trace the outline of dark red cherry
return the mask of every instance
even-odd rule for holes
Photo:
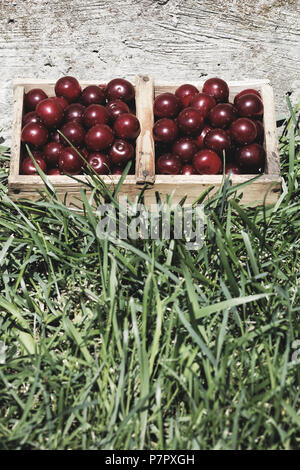
[[[42,89],[38,88],[34,88],[26,93],[24,99],[24,104],[27,111],[34,111],[36,108],[37,104],[41,101],[45,100],[48,96]]]
[[[233,122],[230,127],[230,135],[233,140],[237,143],[241,145],[246,145],[252,143],[256,139],[257,135],[257,129],[255,123],[251,120],[247,118],[239,118]]]
[[[128,81],[121,78],[117,78],[110,81],[107,85],[105,90],[106,98],[110,101],[117,100],[121,100],[127,102],[131,101],[135,95],[135,91],[133,85]]]
[[[38,157],[44,160],[43,153],[41,150],[35,149],[30,149],[30,151],[32,155],[35,159]],[[22,153],[22,160],[23,160],[28,157],[29,157],[29,153],[28,153],[27,149],[23,149],[25,150]]]
[[[136,139],[140,133],[140,125],[139,121],[135,115],[129,113],[125,113],[118,116],[114,123],[113,129],[118,138],[125,139]]]
[[[40,147],[44,145],[47,141],[48,137],[48,132],[44,125],[39,123],[27,123],[22,130],[21,135],[21,141],[24,143],[31,144],[35,147]]]
[[[179,156],[169,153],[167,154],[161,155],[158,159],[156,163],[156,169],[158,174],[175,175],[180,174],[182,168],[182,164]]]
[[[51,128],[59,126],[63,119],[64,113],[62,106],[55,100],[51,98],[48,98],[39,102],[36,108],[36,111],[42,121],[46,127]]]
[[[26,156],[21,165],[21,173],[27,175],[34,175],[38,174],[38,173],[30,157],[31,156]],[[45,162],[41,157],[37,156],[34,159],[43,172],[45,172],[47,167],[46,163]]]
[[[58,162],[59,156],[63,148],[63,147],[60,143],[54,142],[50,142],[45,145],[45,146],[43,150],[43,156],[48,166],[53,167],[57,166]]]
[[[177,120],[179,129],[186,135],[195,135],[199,134],[202,130],[204,126],[204,118],[201,113],[201,112],[193,108],[189,107],[182,110],[179,114]]]
[[[110,161],[107,155],[98,152],[94,152],[89,155],[87,159],[88,165],[90,165],[97,173],[102,175],[109,174],[110,172]]]
[[[111,147],[109,152],[109,156],[114,165],[122,165],[133,158],[134,154],[134,147],[128,142],[124,140],[120,139],[116,139]]]
[[[47,174],[51,176],[61,175],[61,171],[57,168],[51,168],[48,172]]]
[[[254,124],[255,122],[257,132],[256,141],[258,143],[262,144],[264,141],[264,127],[261,121],[257,119],[253,120]]]
[[[54,130],[50,130],[49,135],[49,141],[54,141],[60,143],[60,135],[56,129]]]
[[[61,106],[63,109],[64,110],[69,106],[69,102],[63,97],[61,96],[57,97],[58,96],[51,98],[55,100],[61,105]]]
[[[60,153],[58,163],[58,167],[61,172],[71,174],[79,174],[81,169],[83,165],[83,161],[76,151],[76,150],[71,147],[64,147]]]
[[[194,168],[191,164],[185,164],[182,168],[182,175],[192,175],[196,173],[195,169]]]
[[[172,149],[172,153],[179,156],[182,162],[186,162],[190,161],[195,153],[197,152],[198,148],[194,140],[188,137],[183,137],[173,143]]]
[[[180,107],[180,100],[172,93],[166,92],[162,93],[155,98],[153,110],[154,110],[154,115],[158,118],[172,118],[176,117],[179,111]]]
[[[262,116],[264,110],[263,103],[260,97],[253,93],[251,94],[245,94],[239,97],[236,101],[235,105],[237,109],[239,115],[242,117],[257,118]]]
[[[245,89],[237,94],[234,99],[234,104],[236,104],[236,101],[242,96],[246,94],[254,94],[261,98],[261,96],[259,92],[257,90],[253,89]]]
[[[229,149],[231,145],[231,141],[229,136],[224,129],[213,129],[209,132],[208,132],[204,139],[204,146],[211,150],[212,150],[217,153],[222,154],[223,152],[224,151]]]
[[[211,126],[205,125],[203,129],[199,135],[197,136],[195,136],[194,140],[199,150],[200,149],[204,148],[204,139],[208,132],[209,132],[213,129]]]
[[[102,124],[97,124],[89,129],[86,134],[85,139],[85,143],[87,147],[91,150],[95,151],[99,151],[104,149],[110,146],[113,142],[114,138],[114,134],[112,130],[108,125]]]
[[[191,98],[192,100],[193,96],[199,93],[199,91],[194,85],[188,84],[184,84],[177,88],[175,92],[175,96],[178,98],[183,108],[190,106]]]
[[[219,103],[209,111],[208,118],[213,127],[225,129],[237,118],[237,110],[232,104],[228,103]]]
[[[106,124],[110,121],[110,117],[109,113],[105,107],[99,104],[91,104],[91,105],[87,107],[83,113],[83,122],[84,126],[88,128],[92,127],[97,124]]]
[[[81,94],[80,101],[81,101],[83,105],[88,106],[92,104],[101,104],[105,103],[105,94],[104,92],[99,86],[95,85],[92,85],[85,87]]]
[[[77,79],[73,77],[69,76],[66,76],[61,78],[56,82],[55,87],[55,92],[56,96],[63,96],[69,103],[77,101],[80,96],[81,92],[81,87]]]
[[[233,174],[241,174],[241,170],[239,166],[231,162],[227,162],[225,166],[225,174],[228,174],[230,172]]]
[[[195,154],[192,161],[193,166],[197,172],[197,173],[202,174],[211,174],[211,175],[220,173],[222,168],[222,162],[218,154],[213,151],[209,149],[202,149]]]
[[[23,128],[26,124],[31,123],[41,123],[41,120],[36,111],[31,111],[27,113],[23,116],[22,124]]]
[[[161,119],[160,119],[154,124],[153,129],[153,137],[156,142],[168,143],[172,142],[177,138],[178,132],[178,128],[174,120],[167,118],[163,118]]]
[[[241,168],[245,171],[250,173],[254,172],[258,172],[258,170],[264,166],[265,158],[265,152],[263,148],[259,143],[253,143],[246,146],[244,146],[238,149],[235,156],[236,161]]]
[[[64,118],[66,122],[71,121],[76,121],[80,124],[82,125],[83,123],[83,115],[85,111],[86,107],[79,103],[73,103],[69,105],[68,105],[64,112]]]
[[[203,84],[202,92],[206,93],[213,96],[217,102],[226,102],[228,101],[229,93],[229,88],[227,83],[223,80],[215,77],[216,78],[211,78],[205,81],[204,86]]]
[[[61,139],[60,140],[63,145],[68,146],[71,144],[76,147],[80,146],[83,143],[85,135],[85,132],[83,128],[78,122],[74,121],[68,121],[62,126],[60,130],[63,135],[61,135]]]
[[[110,101],[106,106],[106,108],[110,116],[113,120],[116,120],[119,115],[123,114],[130,113],[129,107],[128,106],[124,101],[118,100],[113,100],[115,101]]]
[[[210,110],[216,105],[216,101],[214,97],[206,93],[198,93],[192,97],[190,104],[190,107],[192,107],[196,109],[201,113],[204,118],[206,118]]]
[[[122,175],[122,174],[124,170],[122,167],[119,167],[117,166],[113,168],[112,173],[114,175]]]

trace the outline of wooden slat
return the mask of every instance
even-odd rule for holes
[[[11,149],[10,172],[10,178],[16,177],[19,173],[20,160],[21,142],[21,134],[23,110],[24,86],[19,85],[14,88],[14,98],[13,113],[13,117],[12,128],[13,126]]]
[[[263,120],[265,136],[264,142],[264,146],[266,153],[266,160],[265,173],[273,175],[280,175],[280,161],[278,145],[278,139],[276,123],[276,117],[275,110],[273,88],[268,84],[266,84],[261,87],[261,95],[263,100],[264,106],[264,111]]]

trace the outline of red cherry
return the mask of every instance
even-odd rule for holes
[[[88,106],[92,104],[103,104],[105,101],[105,94],[103,90],[98,86],[96,85],[91,85],[89,86],[88,86],[82,91],[80,99],[83,105]]]
[[[43,90],[38,88],[34,88],[26,93],[24,99],[24,104],[27,111],[34,111],[36,108],[37,104],[47,98],[48,98],[48,96]]]
[[[179,156],[182,162],[187,162],[191,160],[193,156],[197,151],[198,149],[196,144],[195,141],[188,137],[183,137],[176,141],[173,145],[172,149],[172,153]]]
[[[55,87],[55,92],[56,96],[63,96],[69,103],[77,101],[81,93],[81,88],[79,83],[77,79],[73,77],[69,76],[66,76],[61,78],[56,82]]]
[[[113,168],[112,173],[114,175],[122,175],[122,174],[124,170],[123,168],[117,166]]]
[[[204,118],[201,113],[201,112],[193,108],[189,107],[182,110],[179,114],[177,119],[179,128],[184,134],[189,135],[194,135],[199,134],[202,130],[204,126]]]
[[[69,102],[63,97],[62,96],[58,97],[53,97],[52,99],[57,101],[61,106],[63,109],[64,110],[69,106]]]
[[[66,108],[64,114],[64,118],[66,122],[71,121],[76,121],[80,124],[82,125],[83,123],[83,115],[86,109],[82,104],[78,103],[72,103]]]
[[[192,175],[196,173],[194,167],[190,164],[185,164],[182,168],[182,175]]]
[[[178,132],[178,128],[174,120],[167,118],[162,118],[155,123],[153,127],[153,137],[156,142],[168,143],[173,141],[177,138]]]
[[[61,132],[63,135],[60,139],[62,144],[66,146],[70,145],[67,140],[63,137],[64,136],[68,139],[73,146],[77,147],[81,145],[83,143],[85,135],[85,132],[83,128],[78,122],[74,121],[69,121],[64,124],[61,128]]]
[[[217,102],[226,102],[228,101],[229,93],[229,88],[227,83],[223,80],[215,77],[216,78],[211,78],[205,81],[205,82],[202,89],[203,92],[213,96]]]
[[[105,107],[99,104],[92,104],[86,108],[83,114],[83,123],[85,127],[90,128],[97,124],[106,124],[110,121],[110,117],[109,113]]]
[[[216,105],[216,101],[214,97],[206,93],[199,93],[194,96],[193,96],[191,101],[190,103],[190,107],[192,107],[200,111],[203,117],[206,118],[210,110]]]
[[[43,150],[43,156],[47,164],[51,167],[55,167],[58,163],[58,159],[63,147],[61,144],[54,141],[55,142],[51,142],[47,143]]]
[[[228,103],[220,103],[213,107],[210,111],[208,117],[211,124],[214,127],[225,129],[227,127],[237,118],[237,110],[232,104]]]
[[[261,96],[259,92],[257,90],[253,89],[245,89],[237,94],[234,99],[234,104],[236,104],[236,101],[242,96],[246,94],[254,94],[261,98]]]
[[[37,113],[46,127],[57,127],[61,122],[63,118],[64,114],[62,106],[55,100],[48,98],[38,103],[36,110]]]
[[[180,100],[172,93],[166,92],[157,96],[154,101],[154,105],[153,109],[154,111],[154,115],[158,118],[172,118],[176,117],[179,111],[180,107]]]
[[[156,163],[157,171],[158,174],[164,174],[173,175],[180,174],[182,168],[182,164],[179,156],[168,153],[168,154],[161,155],[158,159]]]
[[[119,115],[126,113],[130,113],[130,111],[128,106],[124,101],[118,100],[113,100],[115,101],[110,101],[106,106],[107,111],[109,112],[110,116],[113,120],[116,120]]]
[[[88,148],[94,151],[99,151],[104,149],[108,147],[113,143],[114,137],[113,132],[110,127],[104,124],[97,124],[89,129],[85,137],[85,143]]]
[[[238,149],[235,157],[236,161],[242,169],[251,173],[254,172],[258,172],[259,169],[263,167],[265,159],[265,152],[263,148],[260,144],[256,143],[249,144],[251,145],[244,146]]]
[[[133,158],[134,154],[134,147],[128,142],[124,140],[118,139],[114,141],[114,142],[110,149],[109,156],[112,162],[116,165],[122,165]]]
[[[57,168],[53,168],[48,171],[48,175],[53,175],[51,176],[57,175],[61,175],[61,171]]]
[[[30,149],[30,151],[34,159],[36,159],[38,157],[44,160],[43,154],[41,150],[34,149]],[[22,151],[22,160],[23,160],[28,157],[29,157],[29,154],[27,150],[24,150],[24,154]]]
[[[21,167],[21,173],[27,175],[34,175],[38,174],[38,173],[30,157],[30,155],[23,160]],[[47,167],[47,166],[44,160],[40,157],[36,156],[34,159],[43,172],[45,172]]]
[[[245,117],[254,118],[262,116],[263,114],[264,109],[262,100],[255,94],[245,94],[241,96],[236,100],[236,107],[238,112],[240,116]]]
[[[182,107],[186,107],[190,106],[191,98],[192,100],[193,96],[199,93],[199,91],[194,85],[188,84],[184,84],[177,88],[175,92],[175,96],[179,99],[180,102]]]
[[[130,82],[126,80],[121,78],[117,78],[112,80],[107,84],[105,92],[108,101],[119,100],[117,99],[127,102],[131,101],[134,97],[135,95],[135,91],[133,86]]]
[[[58,163],[59,170],[64,173],[74,174],[79,174],[80,171],[83,165],[83,162],[81,158],[76,151],[76,150],[71,147],[64,147],[60,153]]]
[[[204,139],[204,143],[205,147],[218,153],[222,154],[223,152],[224,151],[229,149],[231,145],[231,141],[229,136],[224,129],[213,129],[209,132],[208,132]]]
[[[48,137],[48,132],[44,125],[39,123],[27,123],[22,130],[21,135],[21,141],[24,143],[31,144],[36,147],[40,147],[44,145],[47,141]]]
[[[107,155],[98,152],[94,152],[89,155],[87,159],[88,163],[97,173],[102,175],[109,174],[110,172],[110,161]]]
[[[192,164],[196,171],[200,174],[211,174],[211,175],[220,173],[222,166],[222,162],[219,156],[213,151],[209,149],[202,149],[195,154],[193,158]]]
[[[228,174],[230,172],[233,174],[241,174],[241,170],[240,167],[233,163],[229,162],[225,164],[225,174]]]
[[[195,137],[195,139],[194,140],[199,150],[200,149],[204,148],[204,139],[208,132],[209,132],[213,129],[211,126],[205,125],[203,129],[199,135]]]
[[[31,111],[27,113],[23,116],[22,124],[23,128],[26,124],[31,123],[41,123],[41,120],[36,111]]]
[[[264,140],[264,127],[261,121],[256,119],[257,120],[253,120],[254,124],[256,125],[257,135],[255,141],[261,144],[262,144]]]
[[[139,121],[135,115],[128,113],[120,114],[114,123],[113,128],[117,136],[122,139],[133,139],[137,138],[140,133],[140,125]]]
[[[256,139],[257,135],[257,129],[255,123],[251,120],[247,118],[239,118],[232,123],[230,127],[230,135],[234,141],[241,145],[246,145],[252,143]]]

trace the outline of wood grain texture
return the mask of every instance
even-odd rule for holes
[[[274,89],[277,112],[286,112],[285,93],[292,92],[293,103],[299,99],[300,82],[299,73],[300,26],[299,0],[152,0],[119,0],[115,2],[108,0],[74,0],[70,2],[33,0],[1,0],[0,5],[0,52],[1,66],[0,89],[0,128],[4,129],[4,136],[11,137],[11,116],[13,99],[11,83],[15,77],[57,78],[65,74],[72,74],[80,79],[99,80],[104,76],[125,76],[132,79],[138,74],[150,74],[157,80],[177,78],[184,81],[197,80],[202,77],[217,76],[232,80],[243,80],[249,78],[269,78]]]

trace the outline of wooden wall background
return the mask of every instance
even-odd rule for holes
[[[285,94],[290,93],[294,104],[300,99],[300,0],[117,0],[0,0],[0,128],[9,143],[11,132],[12,82],[14,78],[58,78],[66,73],[81,79],[97,79],[121,76],[132,78],[138,73],[150,73],[157,79],[177,79],[181,82],[212,76],[218,76],[228,79],[269,78],[275,90],[277,115],[286,113]]]

